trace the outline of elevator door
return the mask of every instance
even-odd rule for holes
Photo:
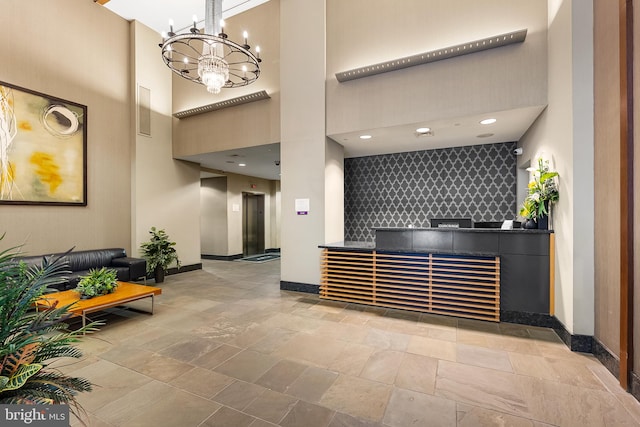
[[[243,255],[247,256],[256,254],[260,254],[264,252],[264,195],[259,195],[247,193],[243,193]]]

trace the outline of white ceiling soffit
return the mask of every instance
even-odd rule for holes
[[[491,49],[525,41],[527,29],[516,31],[439,49],[376,64],[360,67],[342,72],[336,73],[336,77],[339,82],[343,82],[415,66]]]
[[[518,141],[529,128],[544,109],[544,105],[492,112],[469,116],[426,121],[382,128],[371,129],[328,135],[333,140],[344,146],[346,158],[415,151],[495,143]],[[421,136],[417,133],[416,128],[431,128],[430,135]],[[487,125],[481,125],[480,121],[488,118],[494,118],[497,122]],[[361,139],[360,135],[371,135],[370,139]]]
[[[104,6],[127,20],[135,19],[158,32],[167,31],[169,27],[168,23],[169,19],[174,19],[174,30],[178,32],[193,25],[192,16],[196,14],[199,22],[204,22],[205,12],[205,0],[109,0]],[[222,0],[223,19],[228,18],[264,3],[269,0]]]
[[[212,153],[205,153],[196,155],[177,157],[180,159],[200,164],[201,167],[208,169],[208,172],[217,172],[222,175],[229,173],[244,175],[271,180],[280,180],[280,143],[264,145],[230,150]],[[246,166],[239,166],[243,164]]]

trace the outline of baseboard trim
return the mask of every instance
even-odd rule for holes
[[[173,275],[187,272],[191,271],[202,270],[202,263],[198,263],[196,264],[182,265],[179,270],[175,267],[170,268],[165,272],[165,276],[169,275]],[[154,279],[154,275],[153,272],[147,274],[146,279]]]
[[[636,400],[640,401],[640,377],[634,372],[632,372],[631,375],[631,385],[630,383],[631,388],[630,393],[633,395]]]
[[[523,312],[500,310],[500,321],[503,322],[521,324],[541,327],[554,328],[558,322],[556,318],[548,314]]]
[[[586,335],[571,334],[559,320],[554,316],[538,313],[532,313],[509,311],[501,310],[500,315],[500,321],[504,322],[551,328],[554,330],[571,351],[589,353],[593,353],[594,349],[594,337]]]
[[[242,258],[243,256],[242,254],[230,255],[225,256],[217,255],[211,255],[201,254],[201,258],[203,259],[210,260],[231,261],[233,261]]]
[[[201,270],[202,268],[202,263],[198,263],[196,264],[182,265],[179,270],[176,268],[169,268],[167,274],[170,275],[188,272],[191,271]]]
[[[620,362],[618,357],[612,352],[600,341],[594,337],[593,340],[593,353],[596,358],[617,378],[619,378],[619,374]]]
[[[280,280],[280,289],[283,290],[300,292],[314,294],[319,294],[319,285],[316,285],[296,282],[284,281]]]

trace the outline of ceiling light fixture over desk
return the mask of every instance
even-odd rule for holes
[[[197,17],[193,15],[193,25],[187,32],[175,34],[172,21],[168,22],[170,26],[169,32],[162,34],[163,41],[160,45],[164,62],[172,71],[184,78],[206,86],[209,93],[218,94],[222,88],[228,88],[245,86],[254,82],[260,76],[260,48],[256,46],[255,54],[250,50],[247,31],[243,33],[244,42],[241,44],[231,41],[224,32],[224,23],[222,19],[222,0],[205,0],[205,27],[202,33],[197,27]]]

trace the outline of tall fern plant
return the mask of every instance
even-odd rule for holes
[[[28,267],[23,263],[17,262],[15,258],[18,253],[15,247],[0,252],[0,404],[69,404],[71,412],[79,418],[84,412],[76,399],[77,393],[91,391],[92,385],[87,379],[68,376],[49,366],[58,357],[80,358],[83,353],[74,345],[83,333],[96,330],[97,323],[93,323],[74,331],[69,331],[67,321],[70,317],[69,306],[58,307],[54,305],[46,310],[34,311],[34,303],[45,291],[48,286],[60,283],[64,274],[68,273],[66,262],[59,258],[52,261],[44,259],[41,267]]]

